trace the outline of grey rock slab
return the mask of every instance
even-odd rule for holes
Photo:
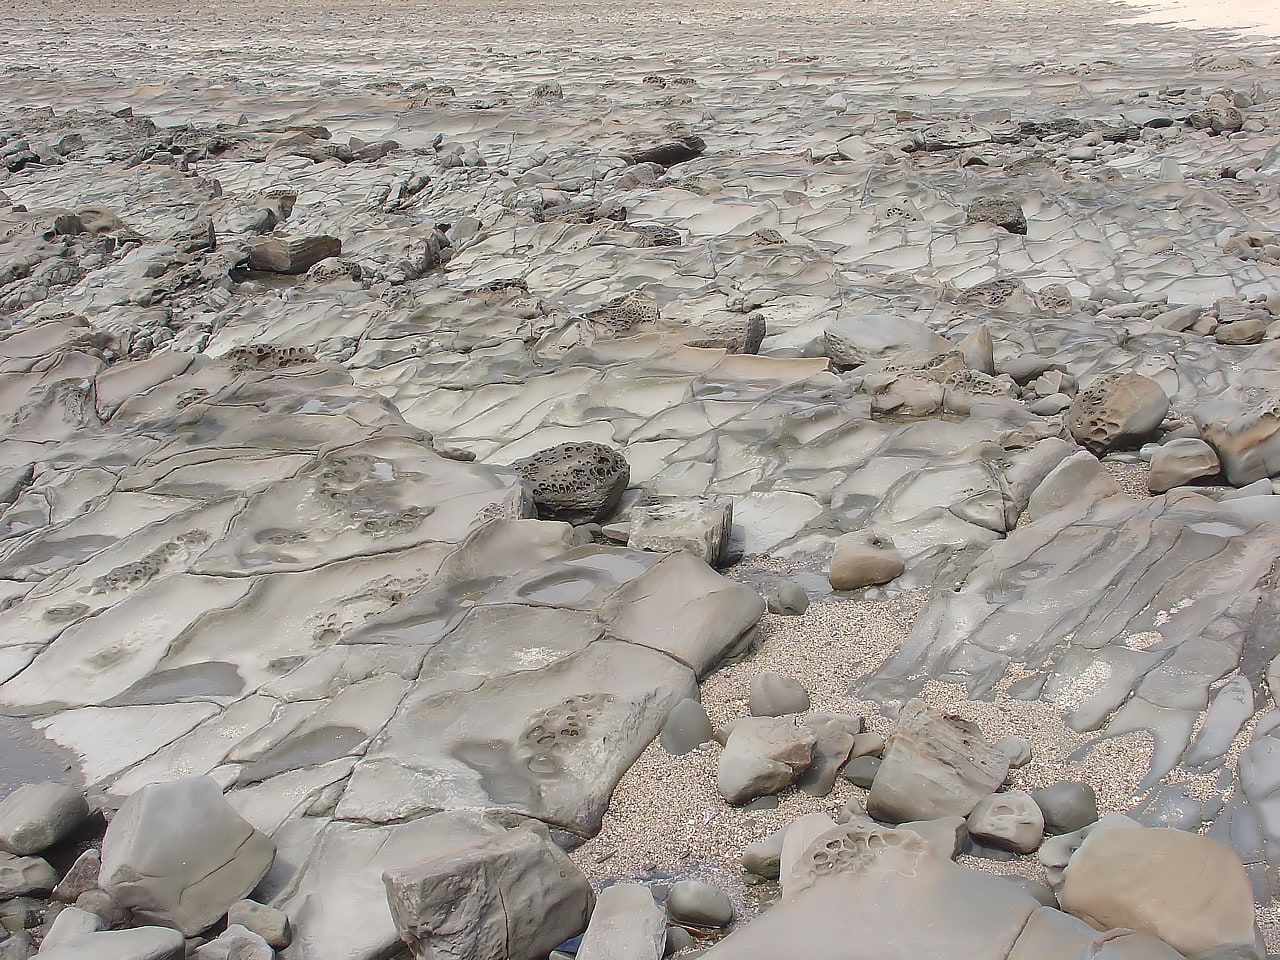
[[[870,314],[843,318],[828,326],[824,335],[827,356],[838,366],[857,367],[874,358],[890,357],[907,350],[920,350],[932,354],[945,353],[953,348],[951,343],[917,320],[885,314]]]
[[[757,717],[775,717],[806,712],[810,705],[810,699],[803,686],[796,679],[770,671],[763,671],[754,675],[751,681],[749,695],[749,710],[751,715]]]
[[[1186,764],[1195,767],[1204,767],[1223,762],[1231,745],[1248,719],[1254,715],[1256,706],[1252,685],[1246,677],[1238,676],[1227,680],[1215,694],[1200,729],[1185,756]]]
[[[42,950],[39,955],[44,960],[185,960],[185,943],[179,931],[161,927],[145,926],[127,930],[97,932],[61,944],[49,950]]]
[[[1031,795],[1023,791],[1012,790],[1005,792],[992,794],[978,801],[967,817],[968,833],[976,839],[988,845],[1022,854],[1032,853],[1044,837],[1045,825],[1043,814]]]
[[[171,925],[189,936],[202,932],[223,917],[231,905],[246,896],[267,873],[275,853],[274,843],[235,813],[212,778],[199,777],[146,786],[130,797],[109,824],[103,843],[100,886],[138,916]]]
[[[674,706],[662,728],[660,738],[663,748],[669,753],[675,756],[684,755],[714,737],[714,731],[706,712],[699,701],[688,697]]]
[[[24,784],[0,802],[0,848],[14,854],[23,855],[41,852],[76,829],[89,816],[88,806],[81,791],[65,783],[45,782]]]
[[[646,497],[631,507],[628,543],[631,548],[661,552],[685,551],[714,567],[722,563],[728,543],[733,520],[733,501],[727,497],[698,498]]]
[[[1085,922],[1049,906],[1043,906],[1034,912],[1028,920],[1026,926],[1013,945],[1008,960],[1077,960],[1077,958],[1094,956],[1092,948],[1099,933]]]
[[[539,824],[521,826],[503,835],[453,849],[414,866],[384,874],[389,906],[399,932],[416,958],[433,958],[444,955],[461,959],[503,956],[518,960],[535,960],[585,928],[594,901],[590,885],[579,869],[550,838],[545,827]]]
[[[731,804],[742,804],[758,797],[778,792],[795,782],[812,760],[817,737],[810,729],[797,726],[787,718],[749,717],[736,722],[717,764],[717,787],[722,797]]]
[[[1095,789],[1089,784],[1076,781],[1063,781],[1031,791],[1030,796],[1040,808],[1043,817],[1045,831],[1054,834],[1070,833],[1081,829],[1098,820],[1099,814]]]
[[[228,924],[242,926],[264,939],[273,949],[280,950],[288,947],[294,937],[288,914],[267,905],[246,899],[233,904],[228,911]]]
[[[0,899],[7,899],[34,894],[48,894],[58,882],[58,874],[45,859],[34,857],[18,857],[7,854],[0,854]]]
[[[727,894],[718,887],[700,880],[681,880],[672,884],[668,891],[666,906],[669,916],[675,921],[703,927],[727,927],[733,920],[734,910]]]
[[[655,901],[647,886],[634,883],[618,883],[604,889],[600,894],[577,952],[578,960],[660,960],[666,945],[666,914]]]
[[[790,897],[802,887],[808,886],[812,880],[810,849],[815,842],[838,831],[840,826],[826,814],[814,812],[794,819],[781,830],[781,843],[778,878],[783,896]],[[860,822],[866,822],[864,817]]]
[[[875,778],[868,801],[868,812],[877,819],[888,822],[935,819],[945,816],[967,816],[981,799],[1000,787],[1008,773],[1008,759],[970,730],[957,725],[916,699],[903,707]]]

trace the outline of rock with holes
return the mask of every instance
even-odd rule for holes
[[[947,353],[953,349],[953,345],[924,324],[908,318],[886,314],[868,314],[841,318],[826,328],[824,335],[825,353],[836,366],[847,368],[858,367],[872,359],[887,358],[909,351],[919,351],[929,354]]]
[[[1169,409],[1169,399],[1159,384],[1149,378],[1134,372],[1103,375],[1094,380],[1077,395],[1068,411],[1067,423],[1073,437],[1092,452],[1099,454],[1137,444],[1158,429]]]
[[[719,565],[723,560],[732,527],[733,503],[729,497],[647,497],[632,506],[628,539],[628,547],[658,552],[681,551],[692,554],[712,566]]]
[[[226,801],[216,783],[207,776],[148,785],[130,796],[110,823],[103,842],[100,886],[140,919],[174,927],[187,936],[198,934],[222,919],[231,905],[244,898],[266,874],[276,851],[271,840],[239,816]]]
[[[254,239],[250,247],[249,265],[252,270],[284,274],[302,274],[322,260],[342,255],[342,245],[340,240],[331,236],[272,237]]]
[[[837,540],[827,575],[834,590],[852,590],[887,583],[895,579],[904,572],[905,562],[900,552],[895,549],[892,542],[886,535],[873,531],[863,531],[844,535]]]
[[[23,855],[41,852],[72,832],[89,816],[88,806],[80,790],[65,784],[46,782],[24,784],[0,802],[0,849],[14,854]]]
[[[805,727],[798,727],[789,720],[769,717],[748,717],[735,723],[719,759],[717,770],[717,783],[721,796],[730,804],[740,804],[781,790],[792,784],[811,763],[817,738],[813,731]]]
[[[1021,854],[1032,853],[1039,845],[1045,833],[1044,817],[1034,799],[1025,791],[1012,790],[1005,792],[992,794],[979,801],[968,815],[967,828],[970,835],[987,845]]]
[[[1015,200],[1004,198],[983,198],[973,202],[966,210],[966,224],[989,223],[1015,234],[1026,235],[1028,231],[1027,220],[1020,204]]]
[[[601,893],[577,952],[577,960],[659,960],[663,955],[667,940],[666,914],[655,901],[647,886],[636,883],[618,883],[605,888]]]
[[[586,441],[565,443],[538,452],[513,464],[515,470],[530,488],[534,502],[543,517],[576,523],[597,522],[605,518],[615,509],[629,482],[630,470],[628,463],[620,453],[599,443]]]
[[[1010,770],[1008,758],[986,742],[971,724],[931,711],[921,700],[911,700],[903,707],[875,777],[867,805],[868,813],[877,820],[895,822],[936,819],[947,816],[968,816],[980,799],[998,790]]]
[[[523,960],[545,957],[553,947],[584,930],[594,901],[590,885],[579,869],[551,839],[543,824],[532,821],[503,834],[450,848],[415,866],[384,873],[388,901],[399,933],[416,959],[425,960],[441,957],[470,960],[498,957]]]

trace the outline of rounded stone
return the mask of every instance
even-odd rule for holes
[[[713,738],[714,731],[704,708],[697,700],[687,698],[682,700],[673,707],[662,729],[660,738],[663,748],[669,753],[677,756],[685,754]]]
[[[1067,424],[1074,439],[1096,455],[1135,444],[1156,431],[1169,409],[1169,400],[1159,383],[1138,373],[1130,372],[1099,376],[1078,394],[1068,411]]]
[[[1071,833],[1097,821],[1099,816],[1096,794],[1092,786],[1086,783],[1074,781],[1063,781],[1046,787],[1032,791],[1030,795],[1042,812],[1046,832],[1054,834]]]
[[[538,452],[514,463],[512,467],[528,485],[540,513],[549,518],[575,523],[598,522],[608,516],[618,504],[629,482],[630,470],[628,463],[620,453],[602,444],[587,441],[561,444]]]
[[[707,927],[724,927],[733,921],[733,907],[726,893],[713,885],[699,880],[681,880],[671,885],[667,900],[667,910],[670,917],[678,922]]]
[[[1218,455],[1208,443],[1200,439],[1186,437],[1171,440],[1152,449],[1148,486],[1151,493],[1161,493],[1192,481],[1217,474],[1221,467]]]
[[[881,765],[881,758],[869,755],[852,758],[840,771],[844,777],[855,785],[869,790]]]
[[[804,688],[797,680],[769,671],[756,674],[752,679],[750,687],[749,709],[752,716],[761,717],[772,717],[803,713],[810,708],[810,699]]]
[[[774,582],[764,594],[767,608],[770,613],[787,616],[795,616],[803,614],[807,609],[810,601],[806,591],[798,582],[788,579],[781,579]]]
[[[828,574],[830,585],[837,590],[852,590],[887,583],[895,579],[904,572],[906,562],[887,537],[873,532],[864,531],[845,535],[837,539]]]
[[[1024,738],[1016,736],[1009,736],[1001,739],[994,744],[995,749],[1002,753],[1009,759],[1010,767],[1015,768],[1023,766],[1032,759],[1032,750],[1030,745]]]
[[[1044,818],[1039,808],[1030,795],[1021,790],[990,794],[978,802],[967,818],[968,832],[974,839],[997,848],[1023,854],[1031,853],[1039,846],[1044,836]]]

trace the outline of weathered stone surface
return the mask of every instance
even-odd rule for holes
[[[751,715],[757,717],[774,717],[802,713],[808,710],[810,705],[809,697],[803,686],[795,679],[770,671],[763,671],[753,676],[750,686],[749,699],[749,710]]]
[[[1160,493],[1189,482],[1216,474],[1221,465],[1218,457],[1211,446],[1202,440],[1191,438],[1179,438],[1159,445],[1153,453],[1148,478],[1148,488],[1154,493]]]
[[[19,855],[39,853],[70,833],[88,816],[88,806],[81,791],[69,785],[51,782],[24,784],[0,802],[0,849]]]
[[[251,900],[241,900],[230,907],[228,911],[228,924],[242,926],[263,939],[274,949],[280,950],[290,945],[293,937],[292,928],[287,914],[261,903]]]
[[[39,952],[42,960],[185,960],[185,944],[181,935],[177,930],[148,926],[128,930],[96,932]]]
[[[618,883],[606,888],[601,892],[577,952],[578,960],[660,960],[666,945],[666,915],[645,885],[632,883]]]
[[[1009,768],[1008,759],[975,734],[932,711],[922,702],[914,699],[903,707],[874,781],[868,801],[868,812],[879,821],[894,822],[935,819],[946,816],[967,816],[981,799],[994,791],[1003,783]]]
[[[140,917],[173,926],[188,936],[202,932],[223,917],[230,906],[251,891],[268,871],[276,850],[271,840],[240,817],[228,804],[214,781],[204,776],[144,787],[128,799],[110,823],[102,845],[101,887]]]
[[[513,464],[513,468],[530,487],[535,504],[548,517],[577,523],[603,520],[615,509],[629,482],[630,468],[622,454],[599,443],[584,442],[562,444],[540,451]]]
[[[1073,437],[1096,454],[1134,444],[1157,429],[1169,410],[1169,399],[1158,383],[1138,373],[1099,376],[1082,389],[1073,402],[1068,414],[1067,422]]]
[[[1016,200],[1005,198],[984,198],[971,203],[966,212],[965,224],[990,223],[1014,234],[1026,235],[1028,228],[1027,220],[1021,206]]]
[[[58,875],[45,859],[34,857],[17,857],[7,854],[0,854],[0,899],[6,899],[33,894],[45,894],[50,892],[58,882]]]
[[[944,353],[952,349],[952,344],[918,321],[886,314],[871,314],[844,318],[827,327],[824,335],[826,355],[837,365],[843,367],[857,367],[874,358],[891,357],[904,351],[919,350],[932,354]]]
[[[524,825],[495,838],[450,850],[413,867],[384,874],[391,911],[401,935],[415,956],[427,960],[441,955],[462,958],[510,957],[514,960],[534,960],[586,927],[593,900],[590,885],[576,865],[553,843],[542,824]]]
[[[42,951],[47,951],[56,946],[105,929],[108,925],[100,916],[73,906],[69,906],[61,910],[54,919],[43,939],[41,945]]]
[[[1021,791],[1014,790],[1001,793],[994,793],[978,801],[967,817],[968,834],[988,845],[1022,854],[1031,853],[1038,847],[1044,835],[1045,826],[1043,814],[1031,795]]]
[[[968,833],[966,820],[962,817],[944,817],[933,820],[904,822],[898,825],[898,829],[911,831],[921,837],[932,854],[953,861],[960,853]]]
[[[890,582],[902,574],[905,567],[904,559],[887,536],[874,531],[846,534],[838,539],[829,566],[828,576],[834,590],[852,590]]]
[[[628,547],[659,552],[686,551],[712,566],[718,566],[723,560],[732,527],[733,506],[731,498],[654,498],[650,497],[637,502],[631,509]]]
[[[810,764],[817,739],[813,731],[785,719],[751,716],[736,723],[721,754],[717,768],[717,784],[721,795],[728,803],[741,804],[755,798],[777,792],[792,784]]]
[[[266,237],[252,241],[250,249],[250,265],[252,269],[275,273],[290,274],[303,274],[321,260],[342,255],[342,243],[338,238],[327,236],[305,236],[301,237]]]
[[[194,960],[273,960],[275,954],[272,948],[262,937],[242,926],[232,924],[216,938],[197,948],[194,955]]]

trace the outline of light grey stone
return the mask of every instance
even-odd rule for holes
[[[185,942],[179,931],[161,927],[145,926],[127,930],[92,933],[40,952],[40,960],[185,960]]]
[[[242,926],[231,924],[217,937],[196,949],[194,960],[273,960],[275,953],[269,944],[262,937]]]
[[[87,818],[89,811],[83,794],[77,789],[64,783],[46,782],[23,784],[0,803],[0,849],[20,856],[41,852],[72,832]]]
[[[1022,791],[1011,790],[1003,793],[994,793],[980,800],[968,815],[967,825],[970,835],[988,845],[1022,854],[1031,853],[1038,847],[1044,835],[1044,817],[1032,796]]]
[[[293,937],[291,923],[287,914],[270,906],[246,899],[233,904],[228,911],[228,924],[241,926],[260,936],[275,950],[281,950],[289,946]]]
[[[802,724],[812,730],[817,738],[811,763],[797,782],[798,788],[812,796],[821,797],[829,795],[842,768],[848,759],[856,737],[849,729],[861,730],[861,719],[830,714],[814,713],[805,718]]]
[[[92,933],[106,929],[107,923],[98,915],[73,906],[67,906],[59,912],[45,935],[41,945],[41,953],[47,952],[54,947]]]
[[[1031,493],[1028,505],[1028,516],[1035,521],[1067,506],[1077,509],[1087,508],[1090,504],[1122,494],[1122,489],[1092,453],[1081,450],[1061,461]]]
[[[661,552],[683,551],[692,554],[712,566],[719,566],[724,558],[732,526],[733,502],[729,497],[695,498],[663,497],[648,497],[632,505],[628,541],[631,548]]]
[[[849,760],[843,767],[841,771],[842,775],[856,786],[870,790],[882,763],[881,758],[871,755],[862,755]]]
[[[19,931],[10,935],[4,940],[0,942],[0,960],[29,960],[37,954],[37,948],[31,935],[25,931]]]
[[[828,326],[825,332],[825,347],[827,356],[838,366],[857,367],[874,358],[890,357],[908,350],[918,350],[933,354],[945,353],[954,348],[952,344],[917,320],[885,314],[869,314],[843,318]]]
[[[960,853],[968,833],[966,819],[962,817],[944,817],[934,820],[905,822],[898,825],[898,829],[908,830],[920,836],[934,855],[953,861]]]
[[[642,884],[620,883],[602,889],[577,952],[577,960],[660,960],[666,943],[666,914],[654,900],[648,888]]]
[[[699,701],[691,698],[686,698],[675,705],[663,726],[660,737],[663,748],[669,753],[676,756],[684,755],[714,737],[714,731],[705,710]]]
[[[1148,488],[1154,493],[1161,493],[1178,486],[1218,473],[1221,465],[1217,455],[1209,444],[1202,440],[1191,438],[1179,438],[1157,446],[1153,452],[1148,479]]]
[[[838,590],[852,590],[890,582],[902,574],[905,568],[905,560],[888,537],[874,530],[842,535],[836,542],[834,552],[829,565],[828,575],[832,588]]]
[[[793,783],[810,764],[817,738],[811,729],[797,726],[788,720],[768,717],[748,717],[736,722],[719,759],[717,769],[717,786],[722,797],[731,804],[743,804],[755,798],[778,792]]]
[[[57,873],[46,860],[35,857],[17,857],[7,854],[0,854],[0,900],[35,894],[49,894],[59,881]]]
[[[725,927],[733,921],[734,912],[727,893],[715,886],[700,880],[681,880],[672,884],[668,892],[666,904],[668,913],[674,921],[705,927]]]
[[[751,681],[749,695],[749,709],[752,716],[761,717],[774,717],[802,713],[808,710],[810,705],[809,697],[803,686],[795,679],[770,671],[763,671],[754,675]]]
[[[1030,745],[1024,738],[1016,736],[1010,736],[999,739],[993,746],[1007,757],[1011,768],[1017,768],[1023,766],[1032,759],[1032,750]]]

